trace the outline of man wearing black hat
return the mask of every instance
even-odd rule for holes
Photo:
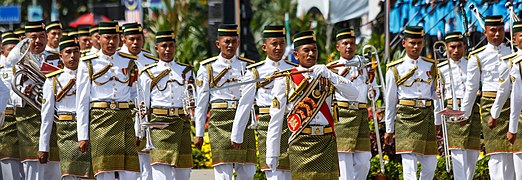
[[[339,175],[337,146],[334,129],[334,120],[330,109],[333,90],[337,88],[339,93],[351,98],[357,97],[358,91],[347,79],[332,72],[324,65],[316,65],[318,54],[314,31],[304,31],[294,34],[294,55],[299,62],[299,66],[291,69],[286,77],[275,79],[272,91],[273,98],[270,109],[270,119],[268,127],[266,147],[266,160],[268,167],[272,170],[276,170],[278,166],[278,159],[280,158],[281,138],[283,124],[287,124],[290,131],[288,154],[292,179],[337,179]],[[288,116],[283,115],[288,111]]]
[[[209,133],[215,179],[233,179],[233,167],[238,174],[238,179],[252,179],[255,173],[256,153],[255,139],[253,130],[246,130],[247,134],[243,143],[239,149],[235,149],[231,144],[230,139],[235,113],[237,107],[238,99],[241,97],[240,86],[232,87],[224,89],[210,90],[210,88],[215,88],[236,83],[242,79],[247,65],[255,62],[242,57],[236,56],[236,50],[240,44],[238,33],[237,25],[233,24],[220,24],[218,30],[218,38],[214,44],[221,50],[220,55],[208,59],[201,62],[197,75],[196,83],[198,96],[196,101],[195,118],[195,123],[196,135],[194,142],[197,148],[201,148],[205,126],[207,112],[210,112],[209,125]]]
[[[56,172],[59,172],[59,160],[56,141],[56,134],[53,132],[51,143],[50,154],[49,159],[52,163],[44,164],[39,164],[37,155],[38,149],[38,142],[41,120],[40,111],[34,107],[25,102],[21,102],[21,107],[15,109],[17,123],[18,135],[20,147],[20,159],[24,166],[24,170],[26,179],[40,179],[44,177],[56,177]],[[58,68],[64,65],[56,54],[46,51],[47,37],[44,29],[44,25],[42,21],[34,21],[25,23],[25,30],[27,38],[32,39],[29,43],[29,51],[27,55],[33,62],[47,71],[50,66],[54,66],[52,69]],[[36,82],[24,77],[24,75],[15,83],[21,85],[22,92],[25,93],[28,98],[34,98],[31,94]],[[21,54],[17,53],[10,53],[7,59],[16,61],[20,59]],[[14,64],[18,62],[10,62]],[[57,177],[59,178],[59,173]]]
[[[353,84],[358,87],[359,95],[354,98],[345,97],[336,92],[333,97],[333,116],[336,121],[335,128],[340,171],[340,179],[344,180],[353,179],[362,179],[366,178],[370,168],[371,151],[370,136],[368,121],[367,98],[370,97],[377,98],[379,90],[374,77],[372,82],[374,89],[370,90],[367,82],[369,79],[368,69],[363,67],[352,67],[339,67],[331,70],[346,78],[350,79]],[[336,35],[336,48],[340,54],[340,59],[329,64],[329,65],[338,64],[343,64],[355,62],[364,62],[363,57],[355,55],[356,43],[354,30],[350,28],[338,29]]]
[[[150,136],[155,149],[150,150],[150,162],[152,162],[152,179],[190,179],[190,174],[192,166],[191,133],[190,121],[188,119],[183,108],[186,93],[179,93],[185,91],[186,83],[193,83],[193,77],[192,66],[175,62],[174,57],[176,49],[175,36],[172,31],[160,31],[156,33],[156,50],[159,56],[157,63],[153,63],[142,68],[139,81],[140,87],[138,93],[140,102],[148,109],[150,109],[151,123],[166,123],[170,124],[164,129],[154,128],[150,129]],[[129,30],[128,26],[125,31]]]
[[[512,50],[503,43],[504,35],[504,22],[502,16],[487,16],[485,19],[485,30],[484,34],[487,38],[488,44],[469,53],[468,58],[466,89],[462,104],[462,110],[465,111],[463,118],[468,120],[472,112],[472,108],[477,98],[477,92],[481,90],[481,96],[480,100],[482,117],[482,128],[486,152],[490,157],[488,164],[491,179],[513,179],[514,175],[512,150],[512,146],[505,137],[508,131],[509,107],[509,101],[506,96],[502,97],[502,91],[506,88],[501,88],[501,82],[510,81],[509,76],[502,75],[502,73],[508,73],[510,68],[509,58],[500,58],[510,54]]]
[[[100,33],[99,35],[98,29],[99,25],[93,25],[95,26],[91,26],[89,30],[89,33],[91,37],[92,46],[90,52],[87,54],[92,54],[97,53],[100,49],[99,39]]]
[[[119,28],[117,22],[101,22],[99,27],[101,51],[97,53],[83,57],[78,67],[76,86],[77,90],[76,101],[77,105],[78,146],[83,153],[90,147],[91,153],[93,170],[97,179],[114,179],[117,172],[120,179],[135,179],[139,168],[138,156],[136,150],[136,138],[134,128],[133,116],[130,109],[134,107],[130,102],[136,96],[132,93],[137,76],[137,68],[135,64],[136,56],[116,51],[120,40],[118,32]]]
[[[47,42],[46,51],[51,52],[57,54],[59,53],[59,41],[62,36],[62,26],[60,21],[52,21],[47,24],[46,23],[45,30],[47,34]]]
[[[82,153],[77,147],[77,131],[75,111],[76,111],[76,71],[80,56],[79,46],[71,36],[66,36],[61,39],[59,44],[60,54],[60,58],[64,63],[64,68],[50,73],[46,75],[46,80],[43,87],[42,121],[40,130],[39,147],[38,157],[41,163],[48,163],[49,149],[49,142],[51,138],[51,129],[56,125],[58,136],[58,144],[60,156],[61,179],[67,180],[70,179],[87,178],[92,177],[91,157],[90,153]],[[55,114],[58,114],[58,119],[55,119]],[[60,173],[58,170],[58,176]]]
[[[3,126],[0,122],[0,159],[0,163],[3,179],[20,179],[21,164],[19,158],[19,146],[16,121],[14,114],[14,107],[16,106],[16,102],[21,102],[21,98],[11,91],[11,84],[13,73],[13,66],[6,63],[6,58],[9,53],[20,40],[12,31],[7,31],[2,34],[2,53],[0,56],[0,71],[2,82],[7,86],[10,92],[5,93],[10,96],[6,109],[4,112],[4,116]]]
[[[289,163],[288,156],[286,152],[286,148],[281,148],[282,157],[279,161],[280,166],[277,170],[271,171],[266,164],[266,134],[270,117],[269,112],[272,98],[271,91],[273,84],[273,80],[266,81],[244,85],[241,89],[241,94],[234,120],[232,131],[231,140],[234,146],[240,146],[243,142],[243,137],[245,129],[251,116],[252,105],[255,103],[256,109],[258,109],[258,121],[251,122],[249,129],[253,129],[257,125],[260,161],[261,170],[265,172],[267,179],[290,179],[291,175],[289,171]],[[285,38],[285,30],[284,26],[265,26],[263,32],[263,43],[262,48],[267,54],[266,60],[247,66],[247,72],[243,81],[248,81],[262,78],[291,69],[296,66],[296,64],[282,59],[286,45]],[[289,136],[289,131],[285,127],[283,137],[282,146],[287,147],[287,140]]]
[[[406,56],[391,63],[387,64],[385,102],[386,106],[385,115],[386,132],[384,138],[385,144],[391,145],[395,137],[396,153],[402,155],[403,175],[404,179],[417,179],[417,163],[420,162],[422,167],[420,179],[433,179],[437,163],[437,142],[435,125],[441,125],[440,117],[433,114],[438,111],[439,100],[436,93],[437,74],[438,72],[436,64],[434,60],[420,56],[425,42],[423,38],[424,34],[423,28],[419,26],[407,26],[404,31],[404,37],[402,44],[406,51]]]
[[[447,121],[448,145],[451,152],[452,163],[454,179],[459,180],[469,180],[473,179],[476,164],[481,146],[481,130],[479,106],[475,103],[473,109],[471,118],[466,121],[462,121],[462,119],[457,119],[457,121]],[[465,92],[465,85],[468,61],[464,56],[466,46],[463,34],[459,32],[453,32],[446,35],[445,40],[447,48],[448,60],[438,63],[439,73],[439,77],[444,84],[443,91],[447,109],[453,109],[453,106],[461,107],[461,102]],[[453,102],[453,95],[455,95],[455,100],[458,102]],[[451,92],[453,88],[455,92]]]
[[[22,39],[25,39],[26,35],[25,32],[25,28],[21,27],[20,27],[16,29],[15,29],[13,33],[18,36]]]
[[[90,26],[86,25],[80,25],[77,30],[78,34],[78,44],[80,48],[80,56],[82,57],[86,55],[91,51],[92,45],[92,40],[91,36],[89,32]]]
[[[516,179],[522,179],[522,140],[518,139],[517,141],[517,134],[520,133],[522,134],[522,128],[517,127],[522,125],[521,119],[522,115],[522,104],[520,103],[522,100],[522,62],[522,26],[522,22],[520,21],[514,23],[513,30],[514,32],[513,41],[517,44],[518,50],[516,53],[517,55],[511,59],[513,64],[509,73],[509,81],[512,85],[511,86],[511,92],[510,96],[511,100],[510,105],[510,114],[509,129],[506,134],[508,141],[513,144],[513,159],[514,163],[515,175]]]

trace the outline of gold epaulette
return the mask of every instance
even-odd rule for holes
[[[522,60],[522,55],[515,57],[512,61],[513,64],[520,63]]]
[[[518,53],[511,53],[513,54],[506,55],[501,57],[501,60],[508,60],[518,55],[516,54]]]
[[[444,60],[444,61],[438,63],[437,66],[438,67],[440,68],[441,67],[448,64],[449,61],[448,60]]]
[[[436,61],[432,59],[425,57],[420,57],[425,61],[433,63],[436,63]]]
[[[64,72],[64,70],[62,69],[60,69],[49,73],[45,75],[47,79],[48,78],[55,76]]]
[[[119,55],[126,58],[135,60],[139,58],[138,57],[131,54],[126,53],[122,52],[118,52],[118,56]]]
[[[4,65],[0,65],[0,69],[4,68]]]
[[[404,60],[402,57],[401,59],[391,62],[387,64],[386,65],[387,68],[394,66],[403,62]]]
[[[468,54],[468,59],[470,59],[471,55],[481,52],[481,51],[485,50],[486,46],[482,46],[482,47],[476,49],[472,51]]]
[[[52,54],[47,56],[46,59],[47,60],[54,60],[59,59],[59,55],[57,54],[53,54],[55,53]]]
[[[298,66],[298,64],[293,62],[286,59],[284,61],[289,64],[293,66]]]
[[[204,60],[200,62],[201,65],[205,65],[206,64],[214,61],[218,59],[218,57],[216,56],[214,57],[212,57]]]
[[[142,55],[145,55],[143,56],[153,60],[157,61],[161,60],[159,58],[154,56],[150,54],[145,53]]]
[[[143,49],[142,50],[142,51],[147,53],[150,54],[151,54],[151,52],[147,50]]]
[[[175,62],[178,63],[180,65],[190,67],[194,67],[192,65],[185,63],[179,62]]]
[[[146,70],[156,66],[157,64],[158,63],[154,63],[150,64],[142,68],[139,73],[141,76],[142,72],[146,71]]]
[[[98,53],[94,53],[94,54],[87,55],[80,58],[81,61],[86,61],[91,60],[98,57]]]
[[[262,65],[266,62],[264,60],[253,64],[248,65],[246,68],[249,69]]]
[[[338,63],[339,60],[335,60],[337,61],[333,61],[327,64],[326,65],[326,66],[330,66]]]
[[[250,63],[253,63],[251,64],[255,63],[255,61],[250,59],[239,56],[237,58],[240,60]]]

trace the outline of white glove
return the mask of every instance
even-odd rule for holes
[[[328,77],[329,70],[326,66],[326,65],[321,64],[317,64],[312,67],[312,68],[315,74],[320,75],[324,77]]]
[[[275,171],[276,171],[276,169],[279,164],[278,165],[279,161],[278,163],[278,157],[266,157],[266,162],[270,170]]]

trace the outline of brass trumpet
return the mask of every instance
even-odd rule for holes
[[[185,85],[183,101],[183,108],[184,112],[188,117],[189,115],[190,120],[193,121],[195,120],[194,113],[195,107],[196,109],[195,102],[197,98],[196,90],[193,84],[186,82]]]

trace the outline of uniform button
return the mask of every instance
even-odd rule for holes
[[[174,105],[173,101],[172,103],[171,101],[171,105]]]
[[[174,93],[174,90],[171,90],[172,93]]]
[[[115,86],[117,84],[113,83],[112,82],[112,86]]]
[[[173,95],[172,97],[171,95],[171,99],[174,99]]]
[[[117,88],[114,88],[114,91],[117,91]]]
[[[421,90],[418,90],[418,92],[421,92]]]
[[[111,73],[112,71],[114,74],[115,70],[116,69],[111,69]]]
[[[116,97],[116,94],[114,94],[113,97]]]
[[[233,75],[232,71],[231,73],[230,71],[230,75]]]

